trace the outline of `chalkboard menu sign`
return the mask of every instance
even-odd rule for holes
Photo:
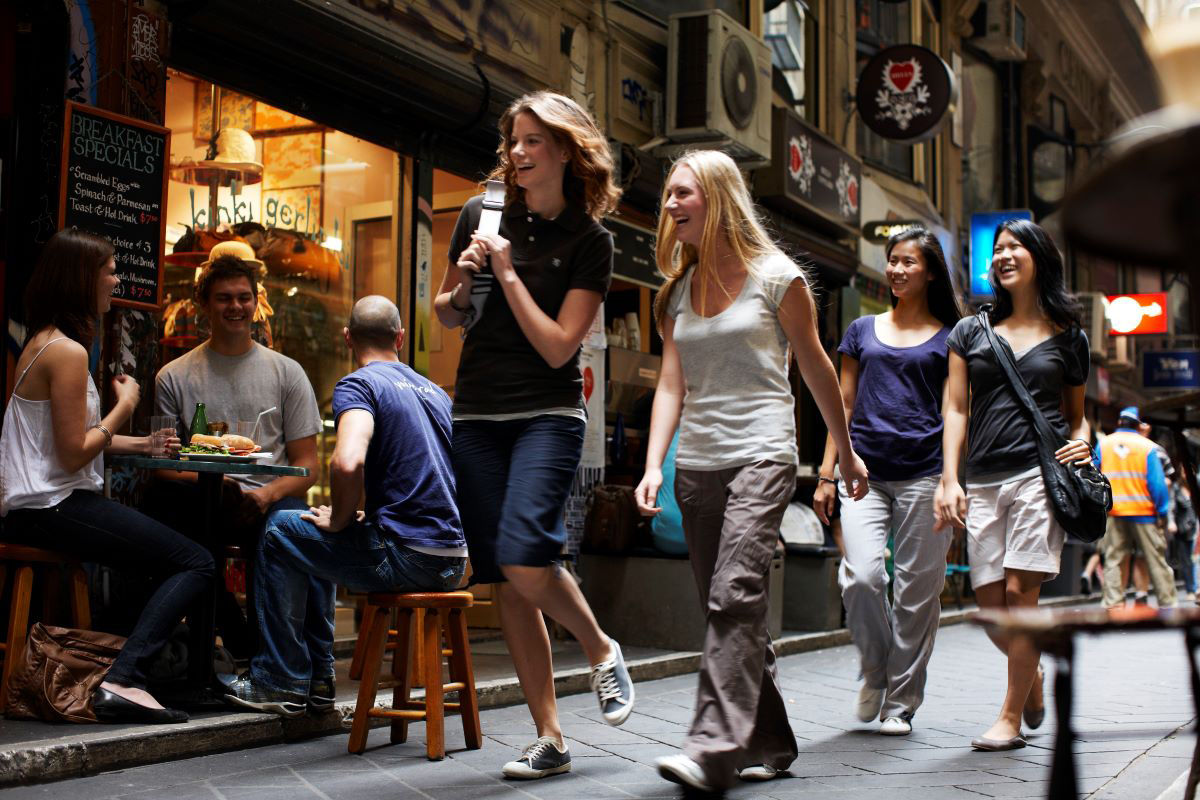
[[[161,304],[162,256],[164,249],[167,164],[170,132],[166,128],[73,102],[66,103],[59,214],[60,227],[74,227],[109,238],[115,247],[116,273],[120,280],[112,303],[157,311]]]

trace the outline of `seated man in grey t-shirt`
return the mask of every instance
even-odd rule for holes
[[[161,477],[147,492],[147,513],[211,547],[221,544],[238,544],[249,557],[254,553],[266,516],[273,510],[308,507],[306,495],[318,472],[316,438],[322,423],[313,389],[299,363],[251,340],[251,322],[257,303],[256,262],[224,255],[207,264],[196,286],[197,303],[210,320],[211,336],[197,348],[161,368],[156,379],[156,414],[173,416],[185,442],[196,403],[205,403],[208,422],[227,421],[231,433],[237,421],[253,421],[264,411],[254,437],[263,452],[273,456],[262,463],[308,467],[308,477],[225,476],[220,505],[214,510],[218,542],[204,541],[207,532],[201,529],[203,499],[192,473],[158,472]],[[241,641],[226,597],[218,620],[228,647],[240,655],[252,644]]]

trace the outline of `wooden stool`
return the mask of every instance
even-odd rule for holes
[[[10,601],[10,612],[6,639],[0,647],[4,653],[3,670],[0,679],[0,712],[6,707],[9,678],[18,660],[22,657],[28,629],[34,570],[38,566],[56,576],[62,567],[70,568],[71,617],[74,627],[87,630],[91,625],[87,578],[78,559],[53,551],[21,545],[0,542],[0,592],[4,587],[9,568],[13,569],[13,588]],[[44,616],[49,620],[56,597],[57,580],[47,580],[44,589]]]
[[[421,593],[370,593],[358,642],[367,639],[362,661],[362,676],[348,746],[349,752],[359,754],[365,750],[370,717],[391,718],[391,743],[406,742],[409,721],[426,721],[427,755],[430,760],[439,760],[445,757],[444,717],[446,710],[458,710],[461,715],[467,748],[482,748],[482,736],[464,610],[472,605],[473,597],[468,591]],[[392,609],[398,610],[395,647],[392,660],[393,695],[391,708],[375,708],[375,699],[380,687],[378,681],[386,641],[389,635],[389,616]],[[423,610],[421,627],[422,669],[426,695],[423,701],[409,699],[414,671],[411,667],[415,613]],[[442,684],[442,656],[448,656],[450,683]],[[450,647],[447,651],[442,648],[443,619]],[[445,702],[444,694],[458,691],[458,702]]]

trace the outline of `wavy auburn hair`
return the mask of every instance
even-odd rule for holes
[[[563,194],[569,204],[582,207],[596,221],[616,209],[621,193],[613,178],[613,161],[607,140],[589,113],[568,97],[549,91],[539,91],[521,96],[511,104],[499,120],[500,140],[497,148],[498,162],[486,179],[502,180],[507,188],[506,201],[523,200],[524,190],[517,184],[515,167],[509,155],[514,120],[520,113],[529,113],[548,129],[558,146],[569,153],[563,180]]]
[[[50,238],[43,248],[24,295],[26,335],[25,345],[41,330],[53,326],[86,348],[90,348],[97,318],[99,272],[114,255],[114,247],[106,238],[71,227],[59,231]]]
[[[763,285],[776,279],[765,274],[756,263],[764,256],[779,255],[787,257],[774,242],[760,219],[740,169],[727,154],[712,149],[686,152],[675,161],[665,181],[660,206],[656,243],[657,267],[667,280],[659,290],[654,305],[654,317],[660,331],[672,293],[691,267],[697,264],[701,280],[701,304],[703,308],[707,286],[721,286],[716,270],[716,247],[719,238],[724,238],[748,273],[748,277]],[[670,179],[681,167],[687,167],[694,175],[706,202],[706,217],[699,247],[678,241],[676,221],[664,210],[670,195]],[[806,286],[810,284],[806,271],[801,267]]]

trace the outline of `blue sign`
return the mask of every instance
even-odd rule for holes
[[[1200,352],[1193,350],[1181,350],[1177,351],[1149,351],[1144,353],[1143,372],[1143,387],[1149,389],[1189,389],[1200,388]]]
[[[1032,221],[1033,216],[1030,210],[1008,210],[976,213],[971,214],[970,227],[970,292],[972,296],[984,298],[991,297],[993,292],[988,278],[992,256],[996,228],[1000,223],[1010,219],[1023,219]]]

